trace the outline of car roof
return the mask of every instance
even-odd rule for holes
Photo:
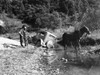
[[[50,32],[49,31],[39,30],[38,33],[44,34],[48,34],[56,38],[57,36]]]
[[[48,32],[46,33],[56,38],[57,36],[52,33]]]

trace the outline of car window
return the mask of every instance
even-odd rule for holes
[[[41,31],[38,33],[45,35],[47,33],[45,31]]]
[[[52,35],[48,35],[54,38],[56,38],[56,37]]]
[[[40,36],[44,36],[44,34],[40,33]]]

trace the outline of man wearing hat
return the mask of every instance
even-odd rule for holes
[[[26,36],[27,30],[26,32],[27,28],[25,24],[24,24],[19,32],[20,39],[20,43],[22,47],[24,47],[28,45],[27,34]]]

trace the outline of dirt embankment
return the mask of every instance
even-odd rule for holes
[[[99,69],[100,71],[100,67],[96,65],[100,62],[99,61],[95,62],[91,67],[87,68],[85,66],[81,65],[72,64],[66,63],[66,64],[62,61],[60,59],[63,54],[63,50],[50,51],[48,55],[50,56],[48,56],[44,55],[43,49],[39,48],[35,48],[34,46],[28,45],[28,46],[24,48],[23,49],[20,45],[19,41],[14,40],[6,38],[0,37],[0,75],[5,75],[3,74],[12,75],[27,75],[25,74],[30,75],[98,75],[100,74]],[[96,55],[93,55],[93,57],[96,57]],[[46,63],[49,61],[50,64]],[[99,59],[100,58],[96,59],[99,60]]]

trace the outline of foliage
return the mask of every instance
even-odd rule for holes
[[[85,24],[90,23],[88,22],[92,20],[91,19],[95,17],[95,18],[99,19],[97,14],[95,15],[94,15],[99,8],[98,9],[99,4],[96,4],[100,2],[99,0],[62,0],[64,1],[60,0],[0,0],[0,13],[3,13],[4,12],[13,17],[16,16],[16,18],[20,19],[24,22],[29,24],[33,26],[31,27],[41,27],[52,28],[61,27],[66,25],[66,21],[67,23],[69,22],[78,21],[76,22],[81,22],[81,24]],[[85,17],[83,16],[86,15]],[[96,21],[98,21],[97,19]]]
[[[48,13],[45,14],[40,17],[37,18],[36,22],[37,22],[39,26],[43,28],[44,27],[51,28],[55,29],[53,28],[59,27],[62,23],[61,19],[62,21],[61,16],[60,18],[58,12],[53,12],[52,14]]]

